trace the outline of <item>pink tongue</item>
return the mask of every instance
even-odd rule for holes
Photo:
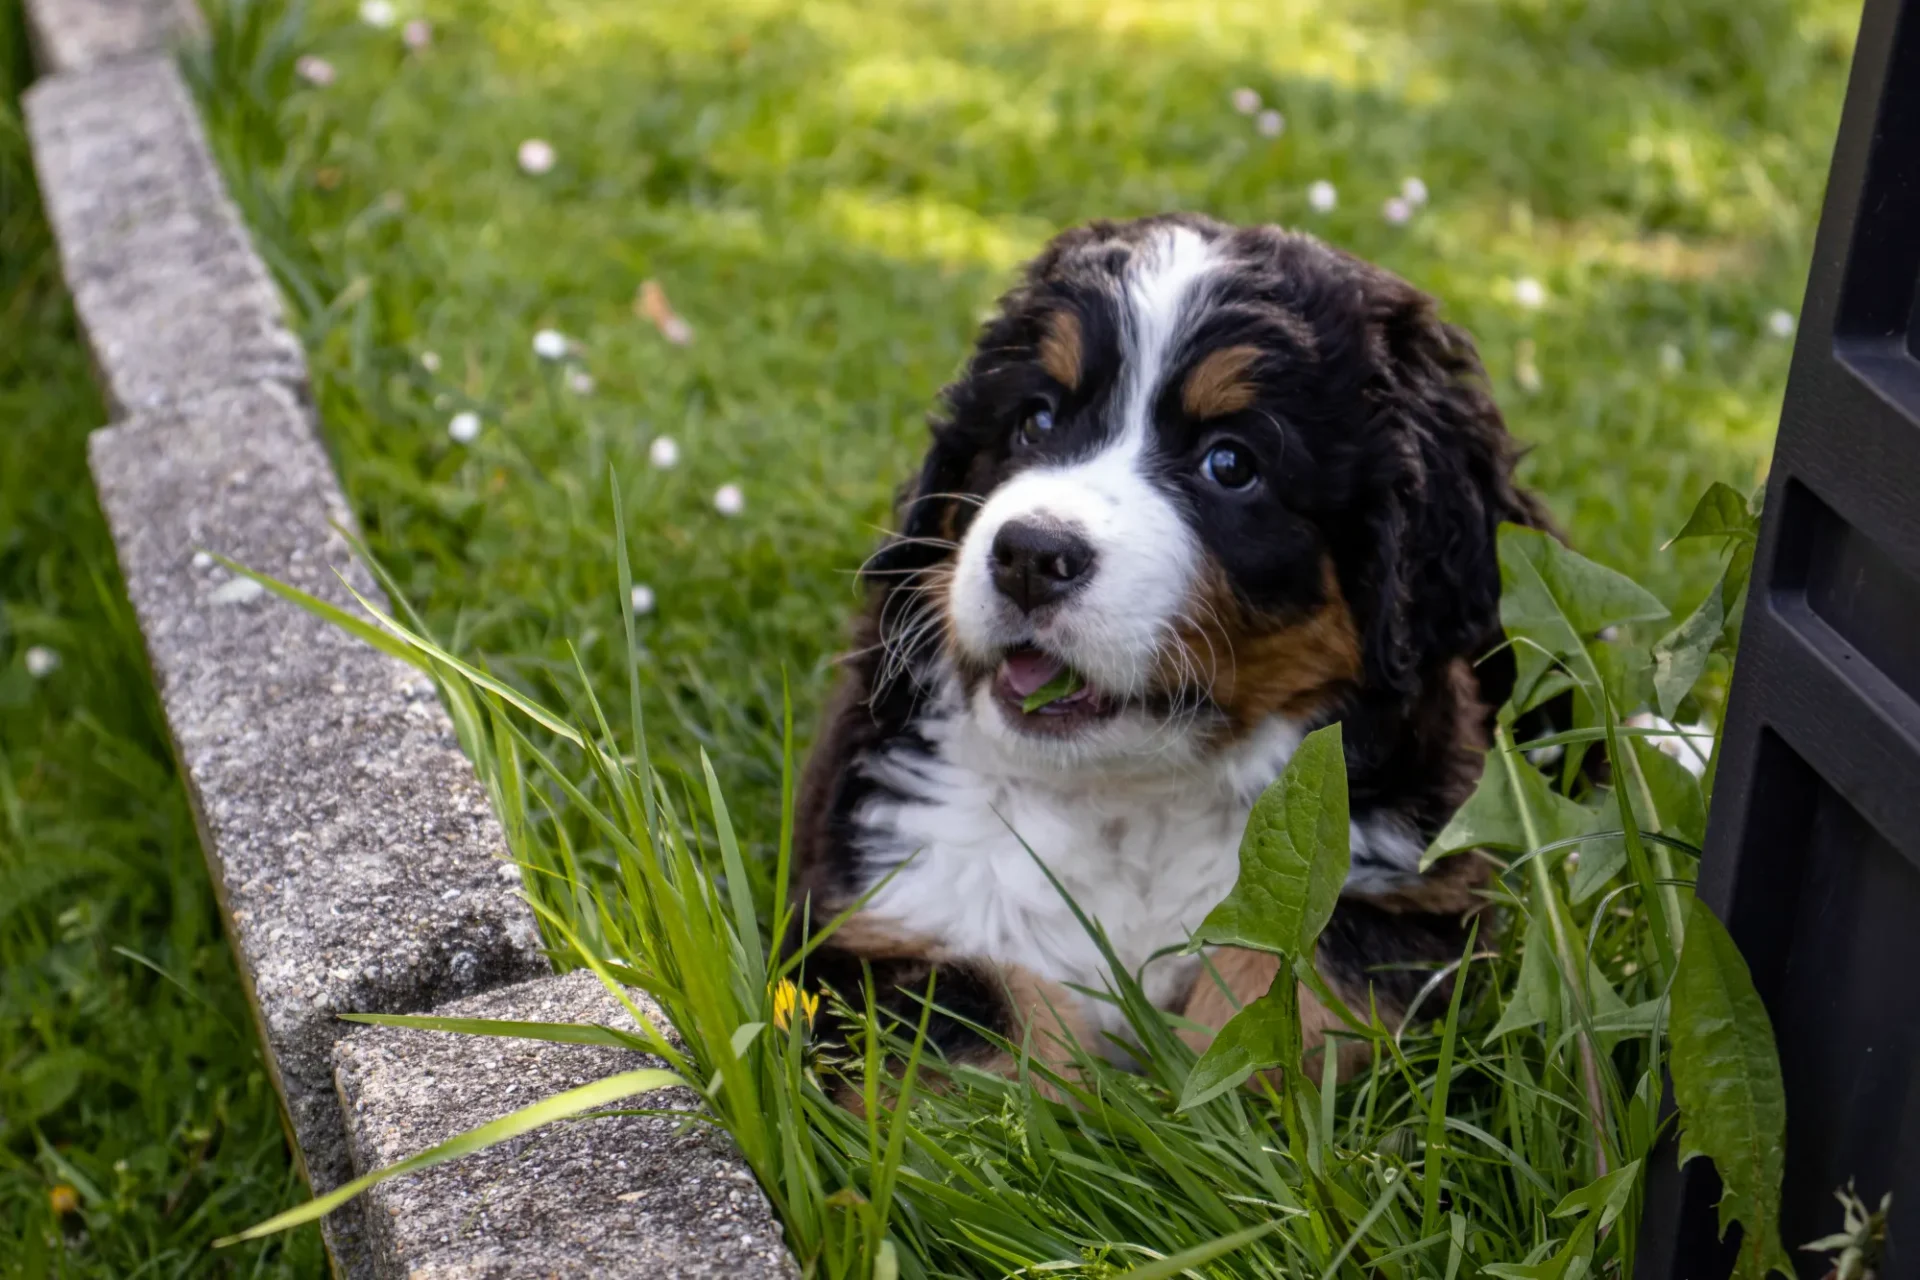
[[[1008,687],[1017,696],[1023,698],[1030,696],[1056,677],[1064,670],[1064,662],[1036,649],[1022,649],[1009,654],[1005,660],[1003,669]]]

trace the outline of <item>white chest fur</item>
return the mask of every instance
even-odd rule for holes
[[[1053,775],[1009,763],[964,715],[932,725],[933,752],[888,754],[867,766],[888,792],[868,802],[858,816],[865,862],[874,879],[899,868],[869,901],[869,911],[964,955],[1020,966],[1046,979],[1099,989],[1110,985],[1099,949],[1034,859],[1043,861],[1081,910],[1102,925],[1122,965],[1139,973],[1156,951],[1180,946],[1237,879],[1239,842],[1252,804],[1299,743],[1299,727],[1278,720],[1226,759],[1200,770]],[[1159,1005],[1173,1004],[1195,979],[1199,961],[1170,955],[1145,968],[1146,993]],[[1087,1009],[1099,1026],[1120,1031],[1119,1011],[1105,1004]]]

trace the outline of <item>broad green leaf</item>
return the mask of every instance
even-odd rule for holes
[[[1720,639],[1726,622],[1723,594],[1725,582],[1718,582],[1692,614],[1653,646],[1653,683],[1660,715],[1670,718],[1706,669],[1709,656]]]
[[[1284,967],[1267,993],[1243,1007],[1228,1020],[1188,1074],[1177,1109],[1184,1112],[1244,1083],[1257,1071],[1279,1066],[1297,1066],[1302,1051],[1297,986]]]
[[[1707,813],[1698,778],[1685,765],[1644,738],[1630,740],[1632,751],[1653,801],[1655,814],[1640,813],[1644,826],[1657,816],[1659,832],[1699,847],[1704,841]],[[1689,739],[1681,750],[1708,752],[1711,744],[1706,739]],[[1645,810],[1643,803],[1635,807]]]
[[[550,1123],[602,1108],[635,1095],[686,1085],[685,1079],[673,1072],[660,1069],[642,1069],[617,1074],[553,1096],[478,1127],[385,1168],[377,1170],[233,1236],[215,1241],[215,1248],[254,1239],[318,1219],[379,1182],[477,1152]]]
[[[1611,1225],[1628,1203],[1639,1175],[1641,1162],[1636,1160],[1600,1177],[1586,1186],[1566,1195],[1552,1212],[1550,1217],[1561,1218],[1583,1213],[1599,1215],[1598,1230],[1604,1231]]]
[[[1293,956],[1311,956],[1319,934],[1329,920],[1348,873],[1351,853],[1347,784],[1340,727],[1337,721],[1306,736],[1279,777],[1255,803],[1240,848],[1240,873],[1232,892],[1207,915],[1188,946],[1193,951],[1205,942],[1235,945]]]
[[[1504,1035],[1545,1025],[1550,1029],[1546,1038],[1555,1043],[1581,1029],[1572,1016],[1560,963],[1555,955],[1544,913],[1536,912],[1528,923],[1517,982],[1500,1019],[1483,1043],[1490,1045]],[[1620,1033],[1638,1029],[1650,1015],[1647,1010],[1627,1006],[1603,974],[1598,964],[1589,957],[1585,992],[1589,1005],[1591,1026],[1596,1033]]]
[[[1491,1045],[1504,1035],[1531,1028],[1549,1020],[1557,1014],[1556,992],[1558,981],[1549,938],[1541,915],[1537,913],[1528,921],[1517,981],[1499,1020],[1483,1043]]]
[[[1543,843],[1569,839],[1593,829],[1594,813],[1555,790],[1521,754],[1502,752],[1496,747],[1487,754],[1484,770],[1476,790],[1442,830],[1423,857],[1423,867],[1453,853],[1476,848],[1515,853],[1531,851],[1520,806],[1523,797],[1540,826],[1538,834]]]
[[[1737,632],[1740,617],[1744,604],[1744,593],[1749,582],[1756,546],[1753,540],[1736,543],[1723,575],[1723,599],[1726,605],[1726,627],[1729,638]]]
[[[1666,545],[1690,538],[1717,537],[1752,538],[1756,535],[1758,517],[1746,498],[1724,482],[1715,482],[1704,493],[1684,526]]]
[[[1575,682],[1563,671],[1548,668],[1538,671],[1532,684],[1524,689],[1517,687],[1511,699],[1515,714],[1522,714],[1573,688]]]
[[[1653,595],[1624,575],[1581,556],[1550,535],[1534,529],[1509,524],[1501,526],[1498,537],[1503,589],[1500,617],[1510,636],[1527,636],[1556,654],[1572,653],[1607,627],[1629,622],[1659,619],[1669,612]]]
[[[1590,1268],[1597,1228],[1595,1218],[1588,1216],[1582,1220],[1566,1243],[1547,1260],[1530,1264],[1491,1264],[1484,1268],[1485,1274],[1509,1280],[1581,1280]]]
[[[1778,1212],[1784,1166],[1785,1097],[1777,1051],[1768,1015],[1754,987],[1747,964],[1721,922],[1702,901],[1694,901],[1671,994],[1670,1069],[1681,1120],[1679,1162],[1703,1155],[1711,1160],[1724,1188],[1719,1205],[1720,1234],[1737,1220],[1743,1228],[1734,1276],[1757,1280],[1772,1272],[1794,1275],[1780,1241]]]
[[[1587,651],[1615,708],[1635,708],[1652,703],[1655,693],[1656,663],[1649,646],[1616,641],[1590,641]],[[1581,727],[1599,727],[1603,721],[1597,710],[1576,690],[1576,702],[1585,704],[1577,719]]]
[[[1571,901],[1577,904],[1584,903],[1603,890],[1629,864],[1624,840],[1618,835],[1596,837],[1582,843],[1578,850],[1578,861],[1569,878],[1569,894]],[[1619,827],[1617,808],[1609,792],[1596,823],[1596,829],[1617,831]]]

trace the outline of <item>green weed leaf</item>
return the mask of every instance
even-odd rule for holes
[[[1553,658],[1577,656],[1584,661],[1575,666],[1575,677],[1599,680],[1586,645],[1608,626],[1667,617],[1669,611],[1653,595],[1626,576],[1577,554],[1551,535],[1508,523],[1499,530],[1499,556],[1503,589],[1500,607],[1501,622],[1514,643],[1518,673],[1517,688],[1532,689]]]
[[[1594,813],[1553,789],[1542,775],[1519,754],[1504,762],[1497,746],[1490,751],[1477,789],[1436,837],[1423,859],[1423,867],[1451,854],[1476,848],[1523,854],[1531,850],[1522,805],[1523,800],[1540,828],[1538,835],[1543,843],[1569,839],[1593,829]]]
[[[1583,1213],[1599,1215],[1597,1229],[1604,1231],[1611,1225],[1627,1205],[1639,1175],[1641,1162],[1636,1160],[1598,1178],[1587,1186],[1567,1194],[1552,1212],[1550,1217],[1563,1218]]]
[[[1710,655],[1720,638],[1727,622],[1723,596],[1725,580],[1717,584],[1690,616],[1656,643],[1653,648],[1654,675],[1653,682],[1660,714],[1671,719],[1680,703],[1692,689],[1705,669]]]
[[[1023,713],[1029,714],[1078,692],[1085,684],[1083,677],[1071,667],[1063,667],[1058,674],[1023,699],[1022,704]]]
[[[1255,1072],[1278,1066],[1297,1067],[1302,1049],[1297,985],[1283,967],[1268,992],[1243,1007],[1226,1022],[1188,1075],[1177,1109],[1186,1112],[1247,1081]]]
[[[1758,516],[1751,507],[1746,497],[1724,482],[1715,482],[1704,493],[1684,526],[1667,545],[1689,538],[1724,537],[1751,539],[1757,535]]]
[[[1351,855],[1347,782],[1339,723],[1314,731],[1303,740],[1279,778],[1266,789],[1253,808],[1240,848],[1240,873],[1232,892],[1208,914],[1188,946],[1191,952],[1204,943],[1229,944],[1292,956],[1311,956],[1319,934],[1329,920],[1348,873]]]
[[[1768,1015],[1755,990],[1747,964],[1721,922],[1704,903],[1694,901],[1672,991],[1670,1068],[1681,1117],[1680,1163],[1704,1155],[1711,1160],[1724,1188],[1718,1211],[1721,1236],[1735,1220],[1743,1226],[1735,1277],[1757,1280],[1772,1272],[1794,1275],[1780,1241],[1778,1212],[1784,1165],[1785,1097],[1777,1052]]]

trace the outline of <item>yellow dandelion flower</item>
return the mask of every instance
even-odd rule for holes
[[[63,1216],[75,1212],[79,1206],[79,1195],[73,1186],[63,1183],[53,1186],[49,1191],[49,1204],[55,1216]]]
[[[773,991],[773,1019],[776,1026],[782,1030],[790,1029],[796,1006],[800,1009],[804,1024],[810,1024],[817,1013],[821,997],[816,993],[801,992],[793,981],[783,979]]]

